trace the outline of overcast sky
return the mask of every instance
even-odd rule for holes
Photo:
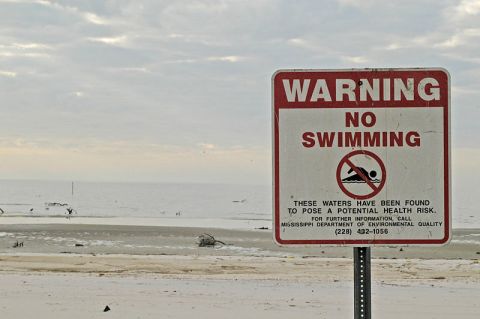
[[[176,181],[269,184],[271,177],[271,76],[275,70],[283,68],[444,67],[450,71],[452,83],[452,124],[454,191],[459,206],[478,195],[480,147],[480,0],[453,1],[431,0],[376,1],[372,0],[304,1],[253,0],[249,1],[97,1],[44,1],[0,0],[0,95],[1,99],[0,152],[0,178],[118,181]]]

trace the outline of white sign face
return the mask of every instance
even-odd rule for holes
[[[376,69],[372,70],[288,70],[276,72],[273,79],[274,165],[274,230],[276,243],[283,245],[350,245],[354,246],[385,245],[442,245],[450,241],[450,192],[449,73],[442,69]]]

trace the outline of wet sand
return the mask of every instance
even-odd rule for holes
[[[151,226],[80,225],[48,224],[46,225],[0,225],[0,253],[59,253],[82,254],[119,254],[142,255],[194,255],[263,256],[317,256],[335,258],[352,258],[353,247],[279,247],[273,242],[271,230],[233,230],[209,228]],[[386,258],[391,259],[400,258],[443,259],[473,259],[480,258],[480,229],[458,229],[453,231],[453,239],[449,245],[437,247],[372,247],[372,258]],[[228,245],[219,245],[214,248],[199,248],[196,242],[198,236],[207,232]],[[20,248],[12,248],[16,241],[24,242],[24,246]]]

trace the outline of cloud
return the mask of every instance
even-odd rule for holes
[[[40,175],[48,162],[66,161],[73,171],[77,165],[102,175],[102,169],[126,175],[128,165],[147,163],[158,180],[164,176],[186,178],[189,173],[198,180],[214,178],[216,165],[223,168],[220,175],[233,181],[246,179],[241,166],[247,167],[251,178],[261,181],[270,173],[271,123],[270,112],[271,74],[279,68],[322,68],[444,66],[451,72],[454,127],[453,144],[457,147],[480,148],[478,118],[480,46],[479,36],[478,1],[361,1],[351,0],[329,1],[216,1],[37,1],[2,1],[0,44],[0,80],[5,88],[2,95],[2,122],[0,136],[29,141],[6,167],[13,169],[18,161],[30,172]],[[34,159],[38,154],[28,153],[29,149],[43,152],[44,165],[37,165]],[[109,170],[107,161],[124,161],[122,165]],[[142,178],[148,175],[145,167]]]
[[[126,35],[120,35],[122,36],[110,37],[100,37],[94,38],[96,37],[88,38],[87,38],[89,41],[101,43],[109,45],[117,45],[119,46],[124,45],[127,43],[128,39]]]
[[[85,93],[81,91],[76,91],[72,93],[74,96],[80,98],[85,96]]]
[[[230,55],[232,56],[212,56],[207,58],[208,61],[214,61],[229,62],[233,63],[243,61],[247,58],[240,56]]]
[[[23,53],[7,51],[0,51],[0,57],[9,58],[50,58],[51,56],[50,54],[42,53]]]
[[[41,0],[36,0],[31,2],[37,4],[65,13],[71,14],[83,19],[86,22],[96,25],[107,25],[111,23],[109,20],[102,17],[92,12],[84,11],[81,10],[77,7],[73,6],[63,5],[60,3],[51,1]]]
[[[480,12],[480,0],[462,0],[460,4],[455,8],[456,18],[460,19],[466,16],[474,16],[479,14]]]
[[[85,19],[85,20],[97,25],[108,25],[109,23],[110,22],[106,19],[102,18],[95,14],[90,12],[86,12],[81,14]]]
[[[14,43],[10,46],[0,46],[0,47],[7,48],[16,48],[24,50],[52,50],[53,48],[49,45],[41,43]]]
[[[164,145],[146,142],[119,140],[114,140],[107,142],[95,139],[72,140],[63,138],[51,139],[26,139],[20,138],[8,139],[2,138],[0,142],[0,154],[2,161],[0,172],[4,178],[9,178],[13,175],[22,178],[61,179],[66,177],[81,180],[100,180],[121,181],[128,178],[133,171],[135,179],[141,181],[157,181],[168,176],[173,180],[182,180],[192,182],[215,182],[228,183],[234,180],[245,183],[254,183],[260,179],[268,180],[268,170],[263,169],[269,165],[270,157],[266,150],[259,148],[247,148],[241,147],[223,148],[207,143],[200,143],[196,146],[190,147],[180,147],[176,145]],[[243,175],[240,179],[236,176],[239,172]],[[202,151],[199,152],[198,145]]]
[[[52,56],[53,47],[49,45],[42,43],[36,43],[30,42],[22,43],[14,42],[10,44],[0,44],[0,57],[7,58],[32,58],[30,59],[39,58],[48,58]]]
[[[198,147],[199,145],[202,149],[203,150],[212,150],[216,148],[217,147],[213,144],[209,143],[198,143]]]
[[[347,62],[357,64],[364,64],[368,62],[368,60],[366,57],[362,56],[344,56],[341,58]]]
[[[146,67],[125,67],[116,69],[117,70],[126,72],[143,73],[151,73],[151,71]]]
[[[12,71],[10,71],[0,70],[0,76],[6,77],[13,78],[17,76],[17,73]]]
[[[293,38],[291,38],[286,41],[287,44],[293,47],[301,48],[304,49],[312,51],[319,51],[321,52],[330,51],[330,50],[324,47],[321,43],[319,44],[317,40],[297,37]]]
[[[479,41],[480,35],[480,28],[467,28],[459,31],[454,34],[446,40],[434,46],[438,47],[449,48],[454,48],[463,45],[471,43],[470,41],[475,41],[474,43]]]
[[[296,46],[305,47],[309,47],[309,42],[301,38],[292,38],[287,40],[287,43]]]
[[[438,32],[432,32],[423,34],[411,37],[407,36],[401,37],[397,35],[393,41],[387,43],[380,49],[388,51],[402,50],[415,48],[420,49],[429,50],[433,47],[439,47],[441,42],[445,41],[445,34]]]
[[[338,3],[342,6],[352,7],[357,8],[367,8],[372,6],[376,4],[377,3],[381,3],[381,1],[371,0],[337,0]]]

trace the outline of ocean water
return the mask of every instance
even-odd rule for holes
[[[215,184],[135,183],[107,183],[85,182],[73,182],[50,181],[17,181],[5,180],[0,182],[0,207],[4,212],[1,216],[18,217],[65,217],[69,215],[66,208],[73,208],[72,218],[79,217],[155,218],[176,219],[180,225],[185,221],[193,219],[255,220],[271,221],[271,187],[261,186]]]
[[[74,182],[72,191],[72,182],[56,181],[22,181],[0,180],[0,208],[5,212],[0,214],[0,223],[2,223],[1,217],[46,217],[63,219],[68,216],[67,208],[74,208],[73,218],[125,218],[128,224],[128,218],[146,219],[146,224],[150,224],[152,219],[157,220],[156,224],[171,226],[191,226],[195,224],[201,226],[213,226],[224,228],[245,228],[241,225],[250,228],[254,225],[261,226],[270,226],[272,217],[272,200],[271,187],[267,185],[190,184],[186,183],[118,183],[84,182]],[[480,228],[480,214],[469,209],[456,208],[454,197],[453,228]]]

